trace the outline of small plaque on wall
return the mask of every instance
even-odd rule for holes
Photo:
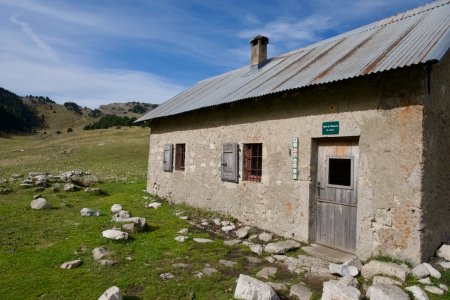
[[[294,137],[293,139],[292,137],[292,156],[291,160],[292,166],[292,179],[294,180],[298,180],[298,153],[299,141],[298,137]]]
[[[322,135],[335,135],[339,134],[339,132],[340,126],[339,121],[333,121],[331,122],[323,122],[322,125]]]

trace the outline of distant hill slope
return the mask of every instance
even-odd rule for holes
[[[119,116],[127,116],[131,118],[134,117],[138,118],[147,112],[157,107],[157,104],[152,104],[137,102],[128,102],[124,103],[113,103],[99,106],[100,111],[105,115],[109,114]]]

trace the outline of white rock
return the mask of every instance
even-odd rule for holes
[[[63,188],[65,192],[72,192],[76,190],[76,188],[74,184],[72,183],[67,183],[63,186],[65,187]]]
[[[399,278],[401,281],[405,281],[407,275],[410,274],[410,269],[406,266],[388,262],[384,262],[373,260],[363,266],[361,273],[364,278],[369,279],[378,274],[382,275],[386,275]]]
[[[273,237],[273,234],[268,232],[264,232],[260,234],[259,234],[258,238],[262,241],[267,242],[271,241]]]
[[[118,287],[114,286],[108,289],[102,294],[98,300],[123,300],[120,289]]]
[[[114,214],[121,212],[119,211],[122,211],[122,205],[118,204],[114,204],[113,206],[112,204],[111,211]]]
[[[80,211],[81,216],[98,216],[100,215],[100,211],[94,209],[86,208],[82,208]]]
[[[263,246],[258,244],[250,244],[249,246],[251,251],[259,255],[261,255],[263,251]]]
[[[234,230],[236,228],[235,225],[231,224],[233,225],[230,225],[222,227],[222,228],[221,230],[225,232],[228,232]]]
[[[430,279],[430,277],[425,277],[427,278],[419,279],[418,282],[425,285],[431,285],[432,283]]]
[[[233,246],[238,244],[241,243],[241,240],[233,239],[235,240],[227,240],[223,242],[224,245],[229,246]]]
[[[265,267],[256,273],[256,276],[259,277],[266,279],[268,279],[273,276],[277,273],[277,268],[273,267]]]
[[[213,223],[218,226],[221,226],[221,219],[219,218],[215,218],[214,220],[213,218]]]
[[[437,252],[437,256],[441,257],[447,260],[448,261],[450,261],[450,245],[442,245]]]
[[[128,233],[113,229],[109,229],[111,230],[106,230],[102,232],[103,237],[114,240],[127,240],[128,238]]]
[[[189,230],[188,228],[184,228],[180,230],[177,232],[180,234],[186,234],[190,231]]]
[[[442,268],[446,269],[450,269],[450,262],[439,262],[439,264]]]
[[[193,242],[194,241],[198,243],[210,243],[214,241],[209,239],[203,238],[193,238]]]
[[[344,263],[344,265],[356,267],[359,270],[357,271],[361,271],[361,270],[363,266],[362,262],[356,257],[354,257],[350,259]]]
[[[277,300],[279,299],[277,295],[270,285],[249,276],[242,274],[240,274],[234,294],[234,298],[238,299],[247,300]]]
[[[103,247],[97,247],[92,250],[92,254],[95,260],[97,260],[101,259],[107,255],[108,255],[108,251]]]
[[[449,290],[449,289],[446,285],[441,283],[440,285],[439,283],[439,288],[441,288],[443,290],[448,292]]]
[[[62,269],[72,269],[81,265],[82,261],[78,259],[78,260],[71,261],[67,262],[65,262],[59,267]]]
[[[175,240],[179,242],[183,242],[187,240],[189,238],[186,236],[177,236],[176,235]]]
[[[367,291],[366,296],[371,300],[408,300],[410,299],[407,293],[406,293],[400,288],[398,286],[386,284],[377,284],[379,285],[374,285],[369,287]]]
[[[359,290],[353,287],[349,286],[344,286],[340,284],[336,281],[329,281],[323,283],[323,291],[321,300],[359,300],[361,296],[361,294]]]
[[[225,221],[221,221],[220,224],[223,226],[228,226],[233,224],[229,221],[223,220]]]
[[[353,266],[349,266],[344,264],[338,264],[330,263],[329,266],[329,270],[331,274],[335,274],[339,275],[343,277],[348,275],[353,276],[357,276],[359,272],[357,268]]]
[[[382,276],[376,275],[378,276],[374,276],[372,280],[373,285],[382,284],[386,284],[402,286],[402,283],[399,281],[393,279],[389,277]]]
[[[44,198],[38,198],[36,199],[31,201],[30,206],[31,208],[36,210],[45,209],[49,209],[52,207],[50,203]]]
[[[250,227],[246,227],[248,226],[240,228],[235,232],[236,236],[240,239],[243,239],[247,237],[249,233],[250,229]]]
[[[429,264],[427,263],[423,263],[423,264],[427,269],[428,270],[430,275],[435,278],[440,279],[441,277],[441,273]]]
[[[158,208],[162,206],[162,204],[158,202],[153,202],[149,204],[148,207],[151,208],[157,209]]]
[[[117,262],[115,260],[107,259],[102,259],[98,260],[98,262],[100,265],[107,266],[112,266],[116,264]]]
[[[203,274],[210,276],[215,273],[219,271],[215,269],[210,267],[205,267],[207,268],[202,269]]]
[[[413,295],[416,300],[429,300],[428,296],[426,294],[420,287],[416,286],[411,286],[406,288],[405,289],[405,290],[410,291]]]
[[[312,292],[306,285],[302,284],[295,284],[291,286],[289,296],[293,298],[294,299],[304,300],[308,300],[311,298],[312,294]]]
[[[430,275],[430,273],[426,266],[423,264],[419,264],[411,270],[412,274],[417,278],[422,278],[426,277]]]
[[[189,220],[189,216],[180,216],[178,217],[182,220]]]
[[[201,225],[206,227],[207,226],[209,225],[208,221],[203,221],[202,220]]]
[[[120,219],[131,218],[131,214],[130,212],[125,210],[122,210],[120,211],[114,215],[115,220],[116,219]]]
[[[444,294],[444,290],[441,289],[435,286],[425,286],[424,289],[429,292],[433,294],[439,295],[443,295]]]
[[[220,262],[219,263],[228,267],[235,267],[233,266],[237,265],[237,263],[232,261],[222,259],[218,261]]]
[[[160,273],[160,278],[163,280],[169,280],[175,277],[174,276],[174,275],[170,273],[162,273],[161,275]]]
[[[359,288],[359,282],[352,276],[348,275],[346,276],[345,276],[340,279],[339,279],[338,283],[344,286],[349,286],[357,288]]]
[[[263,262],[263,260],[255,257],[249,256],[245,257],[247,258],[248,262],[254,264],[258,264]]]
[[[281,283],[267,282],[267,284],[271,286],[275,291],[276,292],[284,292],[288,291],[289,288],[287,284],[285,283]]]
[[[287,241],[283,241],[275,243],[271,243],[267,244],[264,250],[265,252],[272,253],[281,254],[287,252],[287,251],[296,249],[300,248],[301,244],[295,241],[291,240],[285,240]]]

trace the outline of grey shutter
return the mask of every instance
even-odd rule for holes
[[[222,181],[238,182],[238,161],[239,163],[238,154],[238,144],[223,144],[222,159],[221,177]]]
[[[173,144],[166,144],[165,146],[164,144],[163,161],[163,170],[167,172],[172,172],[173,168]]]

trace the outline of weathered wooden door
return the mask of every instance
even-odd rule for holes
[[[317,173],[315,178],[316,224],[316,243],[321,244],[335,248],[352,252],[356,251],[356,227],[357,205],[357,186],[359,153],[358,140],[352,139],[329,139],[318,142],[317,155]]]

